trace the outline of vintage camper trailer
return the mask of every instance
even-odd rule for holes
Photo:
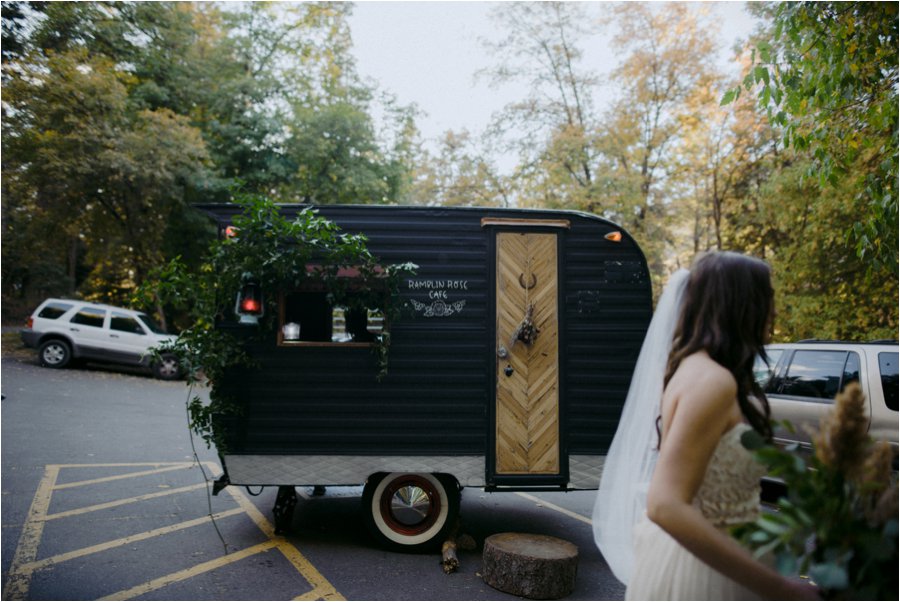
[[[406,310],[390,324],[389,372],[379,381],[371,340],[385,327],[377,310],[355,314],[330,305],[324,292],[313,290],[268,291],[278,296],[278,328],[269,338],[245,343],[257,366],[234,372],[223,384],[243,406],[242,414],[228,423],[221,486],[279,486],[275,515],[279,529],[289,524],[296,486],[363,485],[368,525],[385,544],[402,549],[418,549],[442,540],[458,512],[460,486],[493,490],[561,490],[597,488],[604,454],[612,440],[652,309],[651,281],[644,255],[633,239],[616,224],[589,214],[567,211],[358,205],[318,207],[319,213],[350,233],[365,233],[370,251],[385,263],[415,263],[417,272],[400,287]],[[224,233],[239,208],[233,205],[203,205]],[[238,334],[254,329],[235,320],[218,325]],[[280,205],[286,218],[303,209],[303,205]]]

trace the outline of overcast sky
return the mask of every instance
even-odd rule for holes
[[[415,1],[411,2],[360,1],[356,3],[350,22],[359,74],[376,81],[381,89],[394,93],[402,105],[414,103],[425,113],[417,122],[425,139],[437,138],[448,129],[458,130],[467,129],[474,134],[482,133],[492,114],[510,101],[523,98],[527,92],[521,88],[490,89],[486,81],[474,82],[475,72],[491,65],[492,57],[486,54],[479,42],[479,38],[497,39],[501,37],[489,18],[492,2]],[[744,2],[706,2],[707,6],[715,12],[723,65],[732,57],[731,46],[740,37],[746,37],[752,29],[752,20],[744,10]],[[601,65],[612,66],[619,60],[605,45],[601,36],[596,36],[596,43],[585,49],[585,66]]]

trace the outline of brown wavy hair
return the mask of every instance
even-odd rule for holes
[[[756,357],[760,356],[767,360],[764,347],[774,314],[774,297],[769,266],[762,260],[732,252],[711,252],[701,257],[692,268],[684,293],[681,312],[676,326],[664,381],[667,385],[684,358],[701,350],[706,351],[713,360],[731,372],[737,383],[737,400],[743,415],[755,430],[771,440],[772,434],[769,404],[763,391],[754,378],[753,368]]]

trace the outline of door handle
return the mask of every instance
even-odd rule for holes
[[[506,359],[508,356],[508,351],[505,346],[501,344],[498,349],[497,354],[500,359]]]
[[[70,331],[73,332],[80,332],[80,329],[76,328],[70,328]]]
[[[109,334],[110,338],[119,338],[119,335],[115,334]]]

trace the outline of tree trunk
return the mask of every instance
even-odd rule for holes
[[[577,570],[578,550],[574,544],[557,538],[541,535],[514,533],[503,533],[490,536],[485,540],[482,572],[485,582],[498,590],[515,595],[535,599],[559,599],[574,591]]]
[[[72,235],[70,238],[70,243],[68,253],[68,260],[67,273],[69,284],[69,293],[71,294],[75,292],[77,285],[76,279],[77,277],[77,263],[79,239],[77,235]]]
[[[159,321],[160,328],[165,332],[169,332],[167,320],[163,304],[158,294],[154,294],[155,307],[156,311]]]

